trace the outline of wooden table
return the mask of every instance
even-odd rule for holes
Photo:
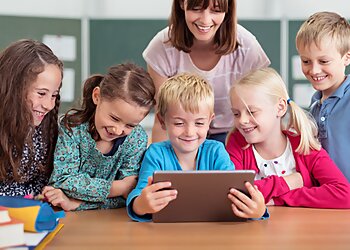
[[[127,215],[125,209],[99,210],[67,213],[66,218],[60,220],[65,224],[62,229],[48,245],[46,249],[153,249],[212,249],[216,250],[223,249],[288,249],[328,249],[332,250],[341,249],[350,250],[350,210],[337,210],[281,207],[269,207],[271,218],[265,221],[193,223],[168,223],[164,224],[154,223],[139,223],[131,221]]]

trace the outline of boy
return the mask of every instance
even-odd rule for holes
[[[296,46],[301,59],[302,71],[317,92],[312,97],[310,112],[314,117],[319,128],[319,132],[318,136],[323,148],[327,151],[336,164],[349,181],[350,179],[350,168],[348,165],[348,159],[350,152],[350,132],[349,128],[350,120],[350,76],[345,76],[345,68],[350,64],[350,25],[346,19],[333,12],[318,12],[309,17],[302,25],[299,30],[296,37]]]
[[[233,170],[234,166],[225,150],[224,145],[220,142],[206,139],[210,123],[214,117],[214,95],[208,83],[200,77],[184,73],[173,77],[166,80],[159,90],[157,115],[161,125],[167,132],[169,139],[170,140],[151,144],[145,155],[142,163],[137,186],[129,195],[127,201],[127,210],[129,215],[133,220],[142,221],[148,221],[152,219],[151,215],[161,210],[177,197],[177,190],[160,190],[170,187],[171,183],[167,182],[163,182],[152,184],[152,176],[154,171],[159,170],[171,170],[175,171],[194,170]],[[246,218],[259,218],[264,214],[265,210],[264,198],[258,189],[247,183],[247,187],[252,199],[237,190],[232,189],[228,196],[232,203],[232,210],[238,216]]]

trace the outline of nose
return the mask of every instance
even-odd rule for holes
[[[194,126],[189,124],[189,125],[186,126],[185,131],[185,135],[188,136],[192,136],[195,132],[195,128]]]
[[[241,114],[239,119],[239,123],[243,125],[245,125],[249,124],[251,116],[250,114]]]
[[[310,67],[310,71],[312,74],[316,74],[321,72],[321,69],[319,64],[317,63],[312,63]]]
[[[115,134],[119,136],[123,134],[124,132],[123,128],[121,127],[123,126],[117,126],[113,127],[113,129],[114,134]]]
[[[44,99],[46,100],[43,100],[42,106],[44,109],[48,111],[52,110],[55,106],[55,104],[56,98],[47,97],[47,98]]]
[[[207,9],[203,10],[201,15],[201,19],[200,19],[203,25],[204,24],[210,24],[211,20],[212,20],[210,10],[208,7]]]

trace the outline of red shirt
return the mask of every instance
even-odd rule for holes
[[[269,176],[261,180],[256,180],[255,184],[265,197],[265,203],[273,199],[275,205],[281,205],[307,207],[322,208],[350,208],[350,184],[342,173],[331,159],[324,149],[319,150],[311,150],[308,155],[303,155],[295,152],[300,142],[300,137],[287,132],[285,132],[291,144],[296,165],[296,171],[302,175],[304,186],[301,188],[290,190],[283,177],[275,176]],[[245,149],[242,149],[248,144],[237,129],[229,136],[226,147],[231,159],[235,165],[235,169],[242,170],[253,170],[257,173],[259,172],[251,145]]]

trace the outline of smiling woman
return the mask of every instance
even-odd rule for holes
[[[20,40],[9,45],[0,55],[0,98],[1,102],[0,109],[0,133],[2,137],[0,147],[0,195],[11,195],[15,196],[31,194],[35,195],[40,194],[42,189],[47,183],[52,170],[54,150],[58,133],[57,128],[59,101],[59,94],[63,72],[63,64],[45,44],[32,40]]]
[[[251,70],[267,66],[271,63],[254,36],[241,26],[237,25],[236,6],[236,0],[173,0],[173,4],[168,27],[160,31],[151,41],[143,53],[150,74],[153,79],[158,90],[166,79],[179,73],[188,72],[197,74],[206,78],[215,92],[215,117],[209,126],[209,137],[223,142],[233,123],[229,100],[227,94],[233,83]],[[166,139],[165,132],[161,127],[158,119],[155,118],[152,136],[153,141],[161,141]]]

